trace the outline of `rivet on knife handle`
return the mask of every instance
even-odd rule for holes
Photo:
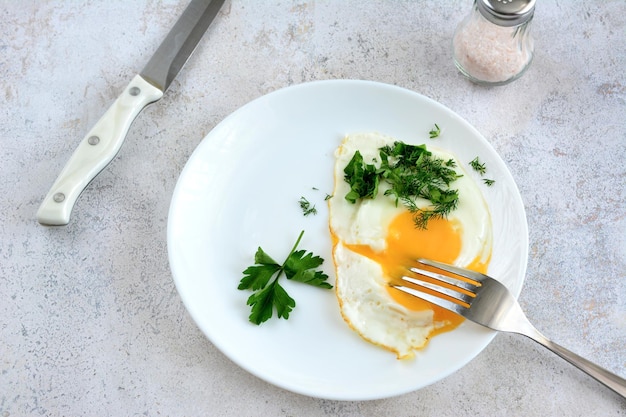
[[[76,201],[81,193],[93,178],[109,164],[118,152],[133,121],[145,106],[161,98],[164,93],[143,79],[140,75],[136,75],[124,91],[95,125],[80,143],[63,169],[44,200],[37,213],[37,220],[43,225],[65,225],[69,223],[71,212]]]

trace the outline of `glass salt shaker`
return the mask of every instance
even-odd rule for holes
[[[529,31],[535,8],[535,0],[475,0],[473,5],[472,12],[460,23],[455,32],[453,40],[453,50],[455,63],[460,72],[475,83],[487,85],[502,85],[510,82],[520,77],[530,64],[533,57],[533,39]]]

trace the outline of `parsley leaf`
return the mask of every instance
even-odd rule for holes
[[[351,185],[351,190],[346,194],[345,199],[354,204],[360,198],[375,198],[378,192],[379,178],[376,167],[372,164],[364,164],[363,158],[360,152],[357,150],[350,161],[344,169],[344,179]]]
[[[251,313],[248,319],[253,323],[259,325],[272,317],[274,306],[276,309],[278,317],[288,319],[290,313],[295,306],[295,302],[279,284],[277,279],[263,289],[251,295],[247,301],[247,305],[251,306]]]
[[[322,258],[304,250],[296,250],[304,233],[302,231],[283,265],[276,263],[260,246],[255,255],[255,265],[246,268],[243,272],[244,276],[239,283],[238,290],[250,289],[256,291],[247,299],[247,305],[251,306],[250,322],[259,325],[272,317],[275,309],[278,317],[288,319],[289,315],[296,305],[295,301],[279,283],[280,275],[284,272],[287,279],[327,289],[333,288],[327,281],[328,275],[316,270],[323,262]]]
[[[289,256],[284,265],[284,270],[287,278],[296,281],[328,289],[332,289],[332,285],[326,282],[328,276],[320,271],[312,270],[318,267],[325,261],[321,257],[315,256],[311,253],[307,253],[303,250],[299,250],[294,252]]]

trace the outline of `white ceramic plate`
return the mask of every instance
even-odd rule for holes
[[[248,322],[249,307],[245,305],[250,292],[237,289],[243,270],[253,263],[254,254],[259,246],[281,263],[302,229],[306,232],[299,247],[325,258],[323,269],[334,283],[326,195],[332,193],[333,152],[347,133],[376,131],[413,144],[430,143],[451,151],[462,161],[469,162],[477,156],[487,165],[489,178],[497,180],[492,187],[481,186],[491,211],[494,229],[494,248],[489,273],[503,281],[516,296],[520,292],[526,270],[528,237],[525,213],[518,190],[506,166],[487,141],[470,125],[446,107],[414,92],[385,84],[363,81],[336,80],[307,83],[279,90],[255,100],[236,111],[211,131],[191,156],[178,181],[171,204],[168,223],[168,251],[175,284],[189,313],[210,341],[234,362],[251,373],[284,389],[314,397],[343,400],[363,400],[390,397],[419,389],[451,374],[473,359],[492,339],[495,334],[467,321],[454,331],[436,337],[414,360],[398,361],[393,354],[365,342],[342,321],[334,292],[291,282],[283,284],[297,304],[289,319],[273,319],[258,327]],[[316,206],[318,214],[305,217],[297,202],[303,196]],[[427,134],[436,122],[442,130],[441,137],[431,142]]]

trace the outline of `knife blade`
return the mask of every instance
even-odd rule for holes
[[[69,223],[72,210],[79,196],[89,184],[117,155],[134,120],[147,105],[160,99],[191,55],[223,4],[225,0],[192,0],[172,28],[141,72],[134,77],[121,94],[81,141],[53,184],[38,210],[37,215],[38,222],[44,225],[55,226],[65,225]]]

